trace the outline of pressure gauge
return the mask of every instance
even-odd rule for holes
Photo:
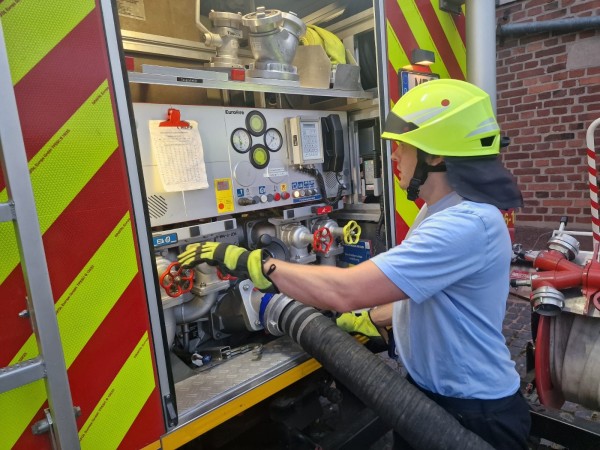
[[[262,135],[265,131],[266,127],[266,120],[263,114],[256,110],[250,112],[246,117],[246,127],[249,132],[254,136],[258,136]]]
[[[283,139],[281,134],[276,128],[271,128],[265,131],[264,142],[266,147],[272,152],[276,152],[281,149],[283,143]]]
[[[246,129],[242,128],[237,128],[232,132],[231,137],[231,143],[235,151],[239,153],[245,153],[249,151],[252,142],[252,138],[250,134]]]
[[[250,161],[253,166],[258,169],[263,169],[268,165],[270,160],[270,156],[269,152],[266,147],[261,144],[257,144],[252,147],[250,153]]]

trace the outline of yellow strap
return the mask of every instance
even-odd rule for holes
[[[108,88],[108,82],[104,81],[77,111],[29,162],[30,175],[42,234],[51,226],[69,204],[74,199],[117,148],[118,144],[111,101]],[[19,262],[19,254],[12,222],[2,222],[0,226],[0,256],[0,284],[2,284]],[[0,194],[0,202],[6,202],[8,198],[6,188]]]
[[[96,7],[96,2],[92,0],[51,0],[6,0],[0,6],[0,12],[4,12],[1,19],[4,31],[13,84],[14,86]]]

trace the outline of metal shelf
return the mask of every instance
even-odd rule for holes
[[[323,89],[309,88],[288,84],[274,80],[265,79],[264,82],[258,83],[246,81],[223,81],[198,78],[191,78],[174,75],[164,75],[135,72],[128,72],[129,82],[133,83],[187,87],[211,89],[262,92],[329,97],[371,99],[377,95],[373,92],[361,91],[354,91],[335,89]]]

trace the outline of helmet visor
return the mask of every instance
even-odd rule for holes
[[[399,135],[412,131],[418,128],[418,126],[412,122],[407,122],[403,119],[392,112],[388,114],[382,135],[382,139],[397,140]]]

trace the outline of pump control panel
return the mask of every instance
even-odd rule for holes
[[[324,153],[321,119],[332,115],[331,111],[311,111],[147,104],[135,103],[134,110],[149,211],[152,227],[170,225],[196,220],[323,200],[322,186],[313,175],[303,171],[301,167],[309,164],[322,174],[327,197],[336,197],[341,182],[347,186],[351,185],[343,173],[323,172]],[[197,123],[208,187],[199,189],[167,190],[163,184],[164,174],[149,130],[152,121],[164,120],[169,107],[180,110],[181,119]],[[198,166],[197,161],[169,160],[170,179],[177,178],[179,169],[184,173]],[[342,149],[347,149],[347,119],[345,113],[334,112],[339,115],[344,133]]]

